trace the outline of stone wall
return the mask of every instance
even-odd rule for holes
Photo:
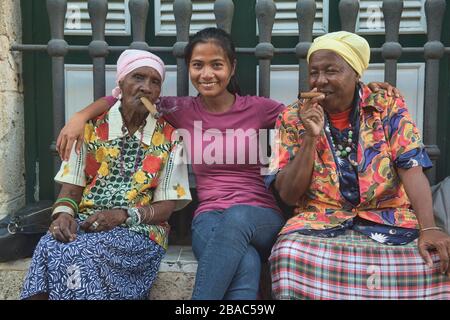
[[[21,43],[22,32],[21,23],[20,1],[14,0],[2,0],[0,3],[0,165],[0,218],[4,215],[21,207],[25,204],[25,188],[24,139],[24,117],[23,88],[21,74],[21,54],[16,52],[13,53],[9,50],[12,43]]]

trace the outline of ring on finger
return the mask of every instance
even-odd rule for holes
[[[92,228],[92,229],[96,230],[98,228],[99,224],[97,221],[94,221],[91,226]]]

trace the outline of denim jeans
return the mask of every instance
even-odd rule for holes
[[[261,262],[267,259],[279,231],[285,222],[281,214],[272,209],[245,205],[235,205],[223,211],[211,211],[200,213],[192,222],[192,245],[194,254],[198,261],[198,266],[192,300],[219,300],[223,299],[230,300],[248,300],[257,298],[261,266]]]

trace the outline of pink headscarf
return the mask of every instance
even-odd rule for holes
[[[119,81],[123,79],[127,74],[140,67],[146,66],[154,68],[161,76],[162,81],[164,81],[165,75],[165,66],[162,60],[157,56],[149,52],[141,50],[129,49],[123,52],[118,59],[117,64],[116,83],[116,87],[112,91],[112,95],[116,98],[120,98],[121,94],[121,90],[119,87]]]

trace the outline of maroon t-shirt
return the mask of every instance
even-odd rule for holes
[[[271,99],[254,96],[242,96],[236,95],[236,101],[228,111],[221,113],[211,113],[205,109],[200,97],[162,97],[158,107],[160,111],[168,122],[174,126],[183,137],[187,153],[187,157],[195,175],[199,204],[195,214],[207,211],[218,210],[223,210],[238,204],[244,204],[275,209],[279,211],[272,193],[265,187],[263,169],[268,162],[266,150],[267,140],[268,130],[274,128],[275,121],[279,113],[284,109],[284,105]],[[106,97],[111,104],[115,103],[115,99],[111,97]]]

